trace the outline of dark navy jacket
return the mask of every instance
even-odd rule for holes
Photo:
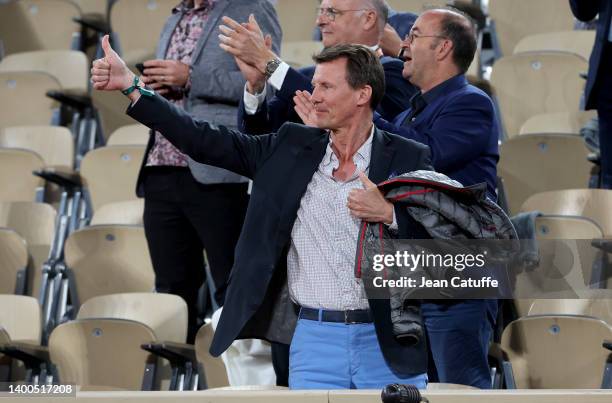
[[[466,186],[486,182],[489,196],[496,201],[496,165],[499,158],[498,146],[499,132],[498,122],[492,101],[485,93],[468,83],[464,75],[458,75],[446,81],[424,94],[420,99],[416,96],[412,101],[414,105],[396,117],[392,123],[379,116],[374,117],[377,128],[429,145],[432,155],[432,163],[435,170],[448,176]],[[412,120],[415,107],[421,110]]]
[[[289,68],[281,89],[277,91],[275,96],[261,106],[255,115],[246,115],[242,99],[238,114],[238,127],[241,132],[252,134],[263,134],[277,131],[285,122],[303,123],[295,111],[293,98],[297,90],[305,90],[312,92],[311,80],[314,74],[315,66],[310,66],[298,70]],[[410,99],[418,90],[402,77],[403,61],[390,57],[381,57],[381,61],[385,74],[385,95],[377,111],[387,119],[391,119],[409,107]]]

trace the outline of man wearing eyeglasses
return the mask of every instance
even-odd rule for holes
[[[226,25],[221,27],[221,47],[236,57],[237,62],[247,81],[242,105],[239,109],[239,129],[246,133],[259,134],[275,131],[286,121],[303,123],[294,110],[293,96],[297,90],[312,90],[311,80],[314,73],[314,65],[297,70],[293,68],[283,61],[267,47],[254,19],[242,25],[228,18],[223,20]],[[323,0],[320,5],[316,22],[322,34],[322,42],[324,47],[340,44],[356,43],[368,46],[380,56],[385,73],[385,96],[377,110],[384,118],[391,119],[409,106],[409,99],[417,90],[402,77],[402,62],[396,58],[384,56],[379,46],[387,20],[388,8],[384,0]],[[276,90],[275,97],[266,97],[266,90],[269,86]]]
[[[411,106],[390,122],[379,115],[375,117],[375,125],[379,128],[428,145],[431,150],[434,169],[467,186],[485,182],[491,199],[496,200],[496,165],[499,158],[498,147],[499,127],[492,101],[484,92],[468,84],[465,75],[476,51],[476,34],[474,25],[466,16],[452,10],[438,9],[425,12],[416,20],[412,29],[402,43],[401,57],[404,61],[404,77],[421,90],[411,100]],[[429,381],[470,385],[482,388],[491,388],[491,382],[487,358],[489,341],[497,313],[497,300],[458,300],[447,302],[425,301],[421,307],[432,357],[429,361]],[[313,105],[307,92],[296,95],[296,109],[306,124],[316,125]]]

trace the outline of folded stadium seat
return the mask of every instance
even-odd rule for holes
[[[160,368],[156,358],[150,354],[150,350],[163,351],[191,351],[192,362],[196,362],[193,346],[185,345],[187,330],[187,306],[181,298],[174,295],[150,293],[128,293],[101,296],[90,299],[81,306],[76,320],[64,323],[54,330],[49,341],[49,349],[52,360],[57,366],[61,381],[77,384],[88,390],[120,389],[135,390],[157,388],[159,383],[155,377]],[[173,367],[173,383],[177,384],[179,376],[184,374],[179,367]],[[146,350],[140,346],[145,344]]]
[[[501,114],[501,118],[507,138],[515,137],[519,132],[522,125],[532,116],[544,113],[557,112],[577,112],[585,81],[579,76],[588,69],[587,62],[579,56],[573,54],[560,52],[529,52],[504,57],[496,61],[491,74],[491,82],[494,87]]]
[[[47,73],[39,72],[0,72],[0,128],[5,127],[25,125],[48,125],[52,123],[58,106],[57,102],[45,95],[49,91],[58,91],[61,87],[57,79]]]
[[[540,51],[555,51],[571,53],[582,57],[585,61],[589,60],[595,39],[595,30],[573,30],[569,31],[552,32],[530,35],[522,38],[517,44],[514,49],[514,54],[527,52]]]
[[[71,19],[80,17],[81,13],[76,5],[71,0],[15,0],[0,3],[0,39],[4,44],[5,54],[37,50],[60,49],[78,49],[80,45],[79,25]]]
[[[612,329],[602,320],[578,316],[545,315],[523,317],[509,324],[503,332],[501,345],[506,357],[505,368],[506,386],[510,389],[581,389],[610,388],[612,385],[602,383],[605,371],[612,371],[612,361],[609,357],[611,352],[602,346],[605,341],[612,339]]]
[[[5,382],[26,381],[36,383],[46,383],[49,377],[55,376],[54,369],[49,360],[48,350],[40,345],[41,341],[41,309],[36,299],[28,296],[10,295],[0,295],[0,348],[0,380]]]
[[[397,11],[405,12],[405,11],[414,13],[419,14],[427,7],[433,6],[444,7],[448,3],[452,3],[452,1],[438,0],[387,0],[388,5],[392,8]]]
[[[608,298],[598,298],[596,294],[594,298],[574,299],[537,299],[532,302],[528,315],[578,315],[591,317],[602,320],[612,327],[612,300]]]
[[[149,128],[141,124],[133,124],[120,127],[111,133],[106,144],[107,146],[114,145],[141,145],[146,146],[149,139]]]
[[[118,224],[139,225],[143,225],[144,199],[135,199],[137,200],[124,201],[105,204],[94,213],[90,223],[92,225]]]
[[[207,388],[217,388],[230,386],[226,367],[221,357],[214,357],[208,352],[214,335],[214,331],[211,323],[207,323],[200,327],[196,335],[195,344],[195,349],[198,362],[202,365]]]
[[[89,95],[89,72],[90,64],[84,52],[67,50],[42,50],[9,55],[0,62],[0,71],[9,72],[29,71],[44,72],[56,78],[61,87],[61,91],[49,91],[46,95],[60,102],[63,110],[60,116],[71,116],[71,119],[58,122],[63,125],[71,125],[75,138],[77,168],[84,154],[96,145],[97,124],[91,99]]]
[[[87,191],[88,199],[93,212],[105,204],[115,202],[133,200],[137,198],[135,191],[137,177],[145,151],[145,146],[129,145],[122,146],[116,145],[114,146],[102,147],[91,151],[86,154],[82,161],[80,173],[82,178],[83,184]]]
[[[40,156],[35,152],[23,149],[5,148],[0,148],[0,201],[33,201],[37,200],[42,201],[44,193],[43,182],[41,179],[33,175],[32,172],[44,168],[44,162]]]
[[[146,60],[154,58],[159,38],[159,34],[172,10],[178,3],[174,0],[117,0],[110,8],[110,26],[113,33],[111,39],[113,43],[113,47],[120,55],[127,65],[131,67]],[[148,29],[142,29],[145,25]]]
[[[541,133],[570,134],[579,135],[580,131],[590,119],[597,116],[596,111],[577,111],[567,112],[554,112],[535,115],[526,120],[522,125],[520,129],[520,134],[537,134]]]
[[[108,139],[109,135],[116,130],[121,127],[138,123],[125,113],[130,102],[129,99],[117,91],[93,91],[91,95],[93,104],[96,110],[104,139]],[[139,74],[136,70],[132,69],[135,74]]]
[[[511,213],[514,214],[518,213],[523,203],[530,196],[536,193],[549,190],[569,189],[588,186],[591,170],[593,166],[587,159],[589,152],[581,137],[569,135],[529,134],[509,139],[500,146],[500,160],[498,165],[499,175],[503,178],[506,195]]]
[[[511,1],[503,0],[489,0],[488,10],[491,20],[494,42],[498,55],[510,55],[518,42],[524,37],[535,34],[571,30],[574,22],[568,1],[564,0],[515,0]]]
[[[21,295],[26,294],[26,277],[28,262],[28,252],[26,242],[18,233],[11,229],[0,227],[0,294],[9,294],[13,293]]]
[[[56,168],[62,170],[71,170],[73,166],[74,152],[74,144],[72,136],[70,132],[66,127],[56,126],[15,126],[0,128],[0,147],[9,148],[19,148],[33,151],[39,155],[47,168]]]
[[[281,56],[283,60],[295,68],[299,68],[309,66],[313,64],[312,56],[320,52],[323,48],[322,42],[310,40],[312,41],[292,41],[294,42],[283,41],[281,48]]]

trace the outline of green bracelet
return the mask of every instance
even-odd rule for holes
[[[147,89],[143,87],[139,87],[138,85],[140,78],[141,77],[134,75],[133,85],[126,89],[122,90],[121,89],[122,94],[127,95],[131,94],[134,90],[138,89],[138,91],[142,94],[140,95],[148,96],[152,96],[154,95],[154,91]]]

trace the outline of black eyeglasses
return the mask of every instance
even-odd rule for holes
[[[335,21],[336,17],[340,15],[342,15],[347,12],[364,11],[370,10],[368,9],[351,9],[341,10],[329,7],[318,7],[317,10],[317,16],[319,17],[323,15],[332,21]]]
[[[438,38],[449,39],[445,36],[439,35],[418,35],[412,32],[409,33],[409,34],[405,36],[404,40],[407,44],[411,44],[414,40],[421,38],[425,38],[432,37]]]

